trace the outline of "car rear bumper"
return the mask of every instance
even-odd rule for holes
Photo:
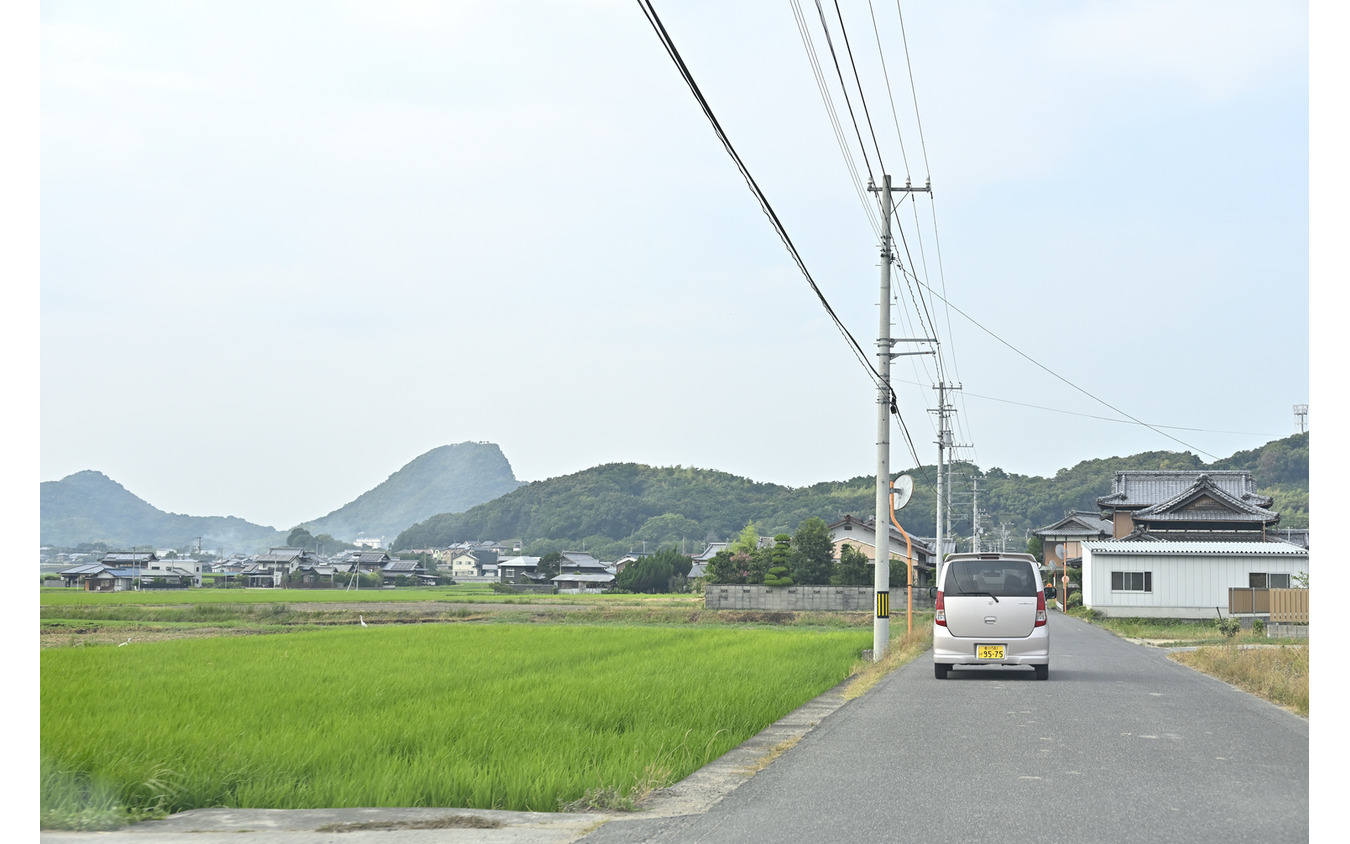
[[[984,664],[1007,665],[1044,665],[1049,663],[1049,634],[1046,626],[1036,628],[1030,636],[1023,638],[973,638],[955,637],[944,627],[935,625],[933,638],[934,662],[952,665],[971,665]],[[983,659],[976,657],[976,646],[987,644],[1001,644],[1005,646],[1005,656],[1001,659]]]

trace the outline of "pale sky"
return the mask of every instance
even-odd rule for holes
[[[873,474],[876,463],[875,388],[777,237],[635,2],[42,2],[40,11],[40,474],[43,481],[94,468],[166,512],[239,517],[284,529],[342,506],[430,448],[475,439],[499,444],[520,480],[542,480],[614,461],[703,467],[793,486]],[[959,382],[956,438],[980,467],[1044,476],[1087,459],[1163,449],[1220,457],[1298,432],[1292,405],[1309,402],[1309,5],[1298,1],[932,2],[903,2],[904,41],[894,7],[840,3],[887,173],[934,191],[903,207],[908,265],[953,306],[929,297],[949,381]],[[653,2],[710,105],[839,318],[870,355],[877,335],[878,240],[830,123],[790,2],[686,2]],[[934,463],[935,370],[901,358],[892,375],[921,462]],[[800,2],[855,166],[868,177],[812,1]],[[911,292],[896,279],[895,335],[913,336]],[[856,94],[852,101],[877,179],[881,171]],[[896,426],[892,469],[914,465]]]

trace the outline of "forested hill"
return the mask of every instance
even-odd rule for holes
[[[393,542],[393,549],[441,547],[460,541],[523,539],[528,553],[585,549],[605,559],[630,551],[673,546],[694,554],[706,541],[731,539],[752,520],[761,535],[792,533],[805,518],[820,517],[831,523],[846,514],[863,517],[874,512],[874,484],[870,476],[797,488],[753,481],[715,470],[624,463],[604,465],[570,475],[532,483],[461,513],[440,514],[408,528]],[[1094,510],[1097,497],[1109,494],[1116,470],[1171,470],[1238,469],[1251,471],[1262,493],[1274,496],[1282,527],[1306,527],[1308,507],[1308,434],[1298,434],[1208,465],[1189,452],[1154,452],[1085,461],[1050,478],[1011,474],[995,467],[985,472],[967,463],[953,467],[954,501],[970,501],[970,488],[977,485],[985,546],[1007,535],[1007,548],[1023,548],[1027,532],[1056,522],[1072,509]],[[915,497],[897,516],[911,535],[931,537],[934,532],[935,468],[928,465],[908,472],[915,480]],[[969,535],[970,507],[954,505],[954,533]]]
[[[261,550],[284,543],[285,534],[272,527],[257,525],[237,517],[192,516],[161,511],[98,471],[85,470],[56,481],[42,482],[40,488],[40,540],[43,545],[74,547],[83,543],[101,543],[110,548],[133,548],[139,546],[178,548],[192,547]]]
[[[314,535],[327,534],[344,541],[351,541],[359,535],[393,537],[413,524],[439,513],[462,511],[517,489],[523,483],[516,479],[510,464],[498,445],[484,442],[465,442],[436,448],[414,459],[376,487],[327,515],[300,525]]]
[[[201,517],[167,513],[142,500],[100,472],[89,470],[41,484],[41,543],[49,546],[75,548],[85,544],[113,549],[145,546],[183,550],[199,546],[213,551],[253,553],[286,544],[290,531],[250,523],[237,517]],[[343,543],[360,535],[392,537],[416,522],[438,513],[464,510],[521,486],[497,444],[468,442],[436,448],[418,457],[346,506],[302,525],[314,536],[326,535]]]

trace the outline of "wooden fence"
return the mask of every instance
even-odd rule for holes
[[[1228,609],[1230,614],[1244,614],[1267,615],[1272,623],[1309,623],[1309,590],[1297,588],[1281,588],[1267,589],[1230,587],[1228,597]]]
[[[1309,623],[1309,590],[1294,588],[1269,589],[1270,620],[1274,623]]]

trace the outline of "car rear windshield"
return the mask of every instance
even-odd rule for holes
[[[1038,585],[1030,566],[1025,562],[1010,560],[955,560],[949,566],[943,589],[946,595],[975,594],[988,594],[997,597],[1025,597],[1037,595]]]

